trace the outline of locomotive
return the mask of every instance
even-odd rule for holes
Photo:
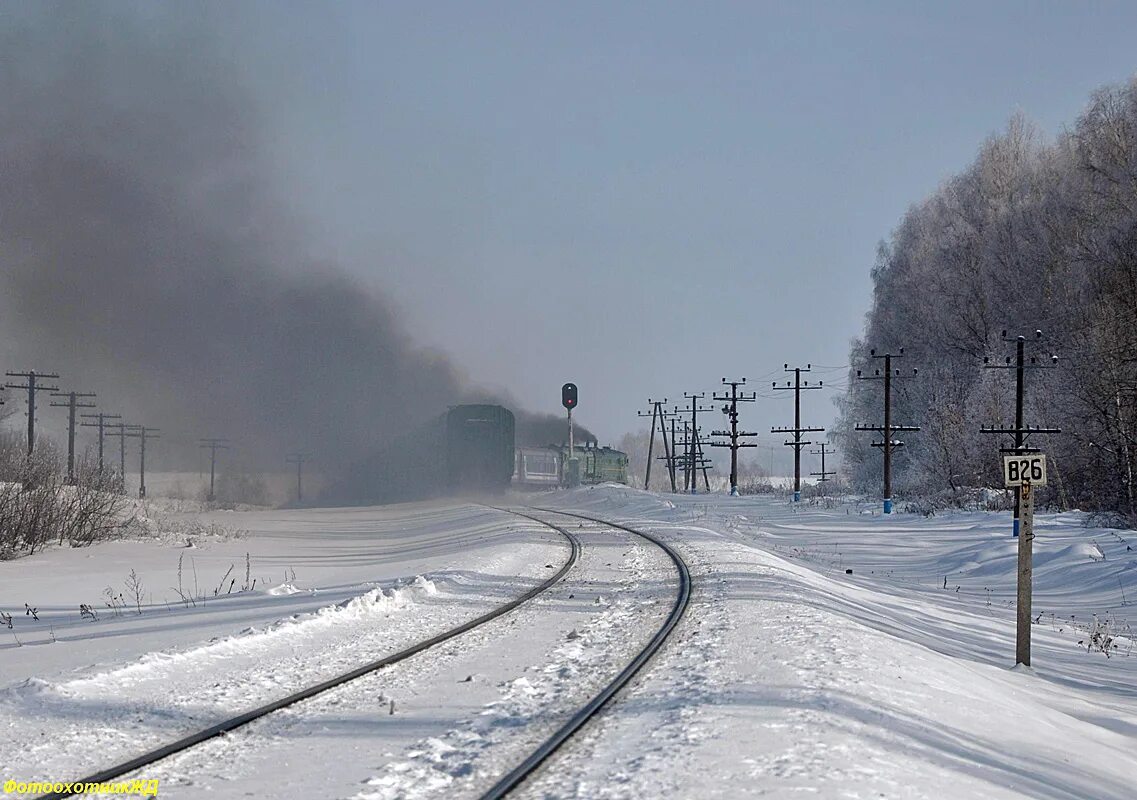
[[[545,447],[517,447],[512,483],[516,489],[532,489],[555,488],[564,484],[564,464],[568,450],[567,446],[552,445]],[[580,480],[582,484],[597,484],[605,482],[627,483],[628,455],[622,452],[608,447],[588,446],[574,446],[575,457],[580,460]]]

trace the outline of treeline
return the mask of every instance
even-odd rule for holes
[[[1001,365],[1016,347],[1001,337],[1027,336],[1026,353],[1049,365],[1051,353],[1060,357],[1056,368],[1026,372],[1025,422],[1062,428],[1061,435],[1031,437],[1050,459],[1049,501],[1070,507],[1115,512],[1137,521],[1133,483],[1137,457],[1137,200],[1137,79],[1095,92],[1085,112],[1053,143],[1044,143],[1025,120],[1015,116],[1003,133],[986,140],[973,164],[908,212],[887,243],[881,245],[873,272],[874,296],[863,339],[853,342],[851,386],[842,401],[836,436],[855,487],[878,492],[882,467],[879,449],[869,447],[870,434],[854,431],[855,424],[882,424],[881,382],[855,380],[857,368],[869,375],[883,364],[869,357],[869,349],[906,353],[893,366],[918,377],[894,383],[894,422],[922,426],[895,455],[894,494],[951,502],[979,486],[1001,486],[999,447],[1010,444],[1009,438],[980,433],[980,425],[1014,426],[1014,370],[984,369],[984,356]]]

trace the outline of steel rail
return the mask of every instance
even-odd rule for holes
[[[76,781],[62,783],[72,789],[41,795],[37,800],[52,800],[84,793],[83,788],[88,783],[99,784],[109,782],[216,737],[221,736],[263,717],[401,661],[500,617],[551,588],[564,578],[579,558],[581,547],[578,539],[567,530],[546,521],[515,512],[508,512],[532,520],[555,530],[569,541],[571,548],[569,557],[557,573],[520,596],[478,617],[396,653],[373,661],[340,675],[313,685],[282,698],[225,720],[166,745]]]
[[[679,554],[668,544],[655,536],[611,521],[571,512],[535,507],[534,510],[566,516],[588,521],[627,532],[645,539],[663,549],[673,562],[679,574],[679,589],[674,606],[664,623],[648,643],[620,673],[523,761],[481,796],[481,800],[500,800],[524,782],[547,759],[602,709],[637,673],[661,647],[683,616],[690,599],[691,582],[689,570]]]

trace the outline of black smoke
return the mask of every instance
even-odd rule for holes
[[[0,324],[13,369],[31,366],[59,371],[66,387],[98,392],[101,407],[191,438],[210,434],[234,437],[246,451],[277,459],[286,451],[304,448],[329,468],[362,459],[374,446],[476,395],[447,357],[417,348],[382,295],[307,250],[302,223],[288,212],[262,153],[269,132],[207,24],[195,17],[196,4],[107,5],[68,3],[6,7],[0,19]],[[562,440],[564,422],[555,416],[527,415],[515,409],[526,438]]]

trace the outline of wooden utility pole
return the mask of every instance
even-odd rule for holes
[[[7,388],[26,390],[28,394],[28,420],[27,429],[28,433],[27,456],[31,456],[34,450],[35,442],[35,431],[36,391],[43,391],[54,392],[60,389],[56,386],[45,386],[37,384],[37,379],[57,379],[59,375],[51,373],[38,373],[33,370],[26,372],[6,372],[7,377],[22,377],[26,379],[26,384],[16,384],[10,383],[6,384]]]
[[[107,426],[106,421],[114,419],[121,420],[121,416],[116,414],[109,414],[101,412],[97,414],[82,414],[81,418],[94,419],[98,422],[88,422],[80,423],[80,427],[96,427],[98,430],[98,469],[101,474],[104,470],[104,444],[105,430]]]
[[[650,478],[654,448],[655,433],[657,421],[662,434],[666,454],[668,450],[667,436],[662,417],[661,406],[667,402],[667,398],[657,401],[649,398],[648,402],[652,407],[651,412],[637,411],[637,417],[652,417],[651,430],[649,436],[649,446],[645,471],[645,478],[644,489],[649,490]]]
[[[77,408],[94,408],[95,404],[79,402],[80,398],[92,398],[97,396],[93,393],[87,393],[69,392],[65,393],[57,392],[50,396],[68,398],[67,402],[51,403],[51,407],[67,407],[69,411],[68,434],[68,460],[67,485],[75,485],[75,444],[76,412]]]
[[[811,365],[807,364],[807,368],[796,367],[792,369],[784,364],[785,371],[794,373],[795,378],[792,384],[787,381],[785,386],[778,386],[777,382],[773,382],[773,390],[793,390],[795,398],[795,422],[793,427],[771,427],[771,433],[792,433],[794,438],[783,444],[794,448],[794,491],[793,498],[794,502],[800,501],[801,495],[800,487],[801,475],[801,452],[802,448],[813,443],[802,438],[804,433],[825,431],[822,427],[801,427],[800,399],[802,390],[823,389],[823,384],[819,381],[817,385],[811,386],[806,381],[803,385],[801,378],[801,372],[811,372]]]
[[[713,394],[712,399],[716,401],[729,401],[729,405],[723,405],[722,412],[727,415],[730,422],[730,431],[712,431],[712,436],[729,436],[729,442],[711,442],[712,447],[730,447],[731,453],[730,496],[738,496],[738,449],[745,447],[757,447],[756,443],[740,442],[742,438],[758,436],[757,432],[738,431],[738,410],[737,406],[739,402],[756,402],[756,393],[747,394],[738,394],[738,386],[746,384],[746,377],[736,381],[729,381],[724,377],[722,383],[731,387],[731,395],[721,395]]]
[[[701,463],[707,490],[709,491],[709,479],[707,475],[707,464],[702,453],[698,435],[697,414],[701,411],[709,411],[714,409],[710,406],[699,406],[698,401],[706,397],[705,393],[690,393],[684,392],[684,399],[691,399],[691,409],[690,431],[687,437],[687,454],[689,479],[688,488],[692,494],[697,493],[697,471]]]
[[[1018,496],[1021,500],[1022,526],[1018,550],[1018,570],[1016,632],[1016,662],[1029,666],[1031,662],[1032,587],[1032,570],[1034,489],[1031,483],[1024,483],[1018,490]]]
[[[207,500],[211,503],[215,498],[215,478],[216,456],[218,450],[225,450],[230,449],[227,443],[230,440],[223,438],[204,438],[199,440],[199,447],[205,449],[209,449],[211,454],[210,463],[210,482]]]
[[[891,484],[891,458],[893,448],[905,445],[902,441],[893,439],[893,433],[919,431],[920,426],[893,425],[891,411],[891,392],[893,379],[902,377],[899,370],[893,371],[891,363],[893,357],[902,357],[904,352],[902,347],[896,356],[890,353],[877,355],[874,349],[870,350],[870,357],[884,359],[884,367],[883,376],[878,368],[872,376],[863,376],[861,370],[857,370],[857,379],[868,380],[884,380],[884,426],[857,425],[854,430],[860,431],[881,432],[882,442],[871,442],[871,446],[883,448],[883,512],[891,515],[893,507]],[[917,375],[917,370],[913,369],[912,376]]]
[[[310,456],[305,453],[293,453],[286,456],[286,463],[292,463],[296,464],[297,470],[297,504],[302,503],[303,498],[302,491],[302,466],[306,461],[310,460]]]
[[[1015,424],[1013,428],[989,426],[981,426],[980,432],[991,434],[1014,436],[1014,446],[1009,448],[1000,448],[1000,453],[1020,455],[1039,452],[1037,448],[1027,447],[1026,438],[1032,434],[1052,434],[1062,432],[1057,428],[1031,427],[1023,423],[1025,369],[1055,368],[1058,361],[1057,355],[1051,355],[1049,364],[1041,364],[1036,357],[1031,357],[1028,362],[1025,357],[1025,336],[1018,336],[1013,340],[1009,338],[1005,329],[1001,335],[1004,342],[1014,341],[1016,345],[1016,355],[1014,363],[1008,355],[1003,364],[992,364],[989,357],[984,357],[984,367],[991,369],[1015,369],[1016,376]],[[1015,500],[1012,529],[1012,535],[1018,538],[1020,531],[1021,491],[1015,487]],[[1035,330],[1035,341],[1042,340],[1042,330]]]
[[[810,472],[811,476],[818,476],[819,482],[825,482],[829,480],[829,476],[833,476],[837,474],[835,471],[826,471],[826,454],[833,452],[828,450],[828,442],[823,442],[819,444],[820,449],[811,451],[812,455],[821,455],[821,472]]]
[[[113,431],[109,435],[119,437],[120,460],[119,467],[119,477],[121,493],[126,494],[125,471],[126,456],[125,442],[128,435],[128,428],[134,426],[129,426],[121,421],[120,422],[105,426]]]
[[[125,427],[130,431],[124,435],[127,437],[140,439],[140,477],[139,498],[143,500],[146,496],[145,474],[146,458],[146,443],[149,438],[161,438],[157,435],[160,429],[156,428],[150,428],[140,425],[130,425]]]

